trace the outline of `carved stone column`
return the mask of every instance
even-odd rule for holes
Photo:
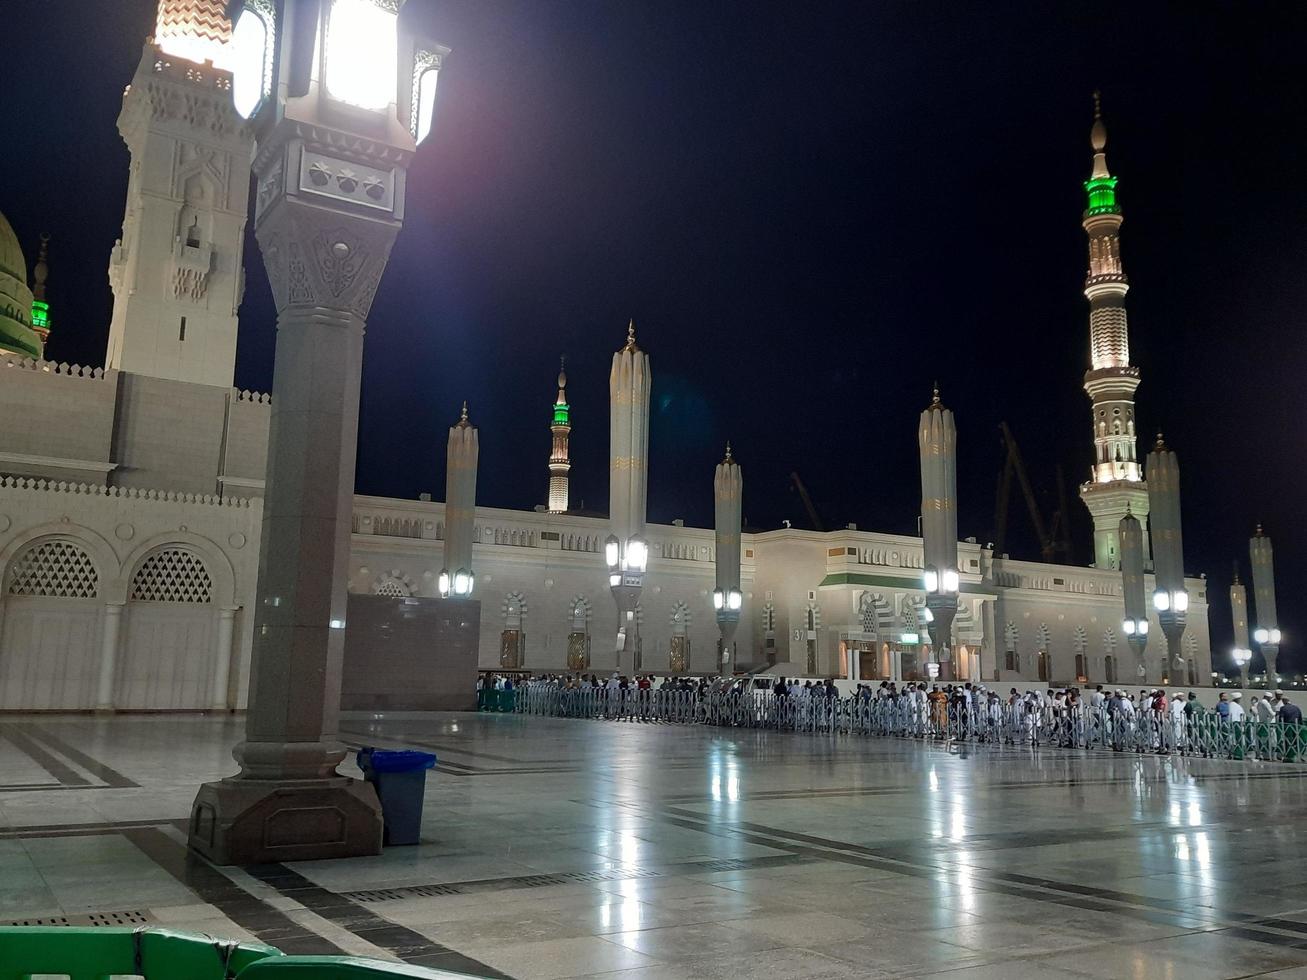
[[[381,808],[371,785],[335,772],[347,751],[337,736],[346,612],[347,575],[365,320],[401,222],[404,154],[362,139],[337,146],[314,142],[320,133],[284,121],[254,161],[259,180],[256,231],[279,313],[246,740],[233,750],[240,774],[202,787],[192,810],[190,845],[218,863],[242,863],[379,854],[382,841]]]

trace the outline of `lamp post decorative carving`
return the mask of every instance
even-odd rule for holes
[[[399,0],[232,0],[236,103],[255,113],[256,233],[272,287],[278,319],[252,666],[245,740],[232,751],[241,773],[201,787],[192,809],[189,845],[219,863],[234,864],[378,854],[383,826],[373,787],[335,771],[346,754],[338,729],[363,338],[366,318],[404,215],[406,168],[429,128],[437,73],[448,50],[407,34],[399,21]]]

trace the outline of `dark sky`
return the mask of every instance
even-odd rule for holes
[[[574,501],[607,508],[607,365],[633,315],[654,372],[649,519],[710,525],[712,469],[729,437],[745,469],[745,517],[756,528],[809,523],[787,477],[800,472],[825,523],[913,533],[920,499],[914,427],[936,377],[959,422],[960,533],[992,539],[1000,420],[1012,426],[1048,513],[1056,507],[1056,465],[1071,482],[1075,560],[1091,558],[1090,520],[1073,495],[1092,458],[1089,404],[1079,385],[1088,360],[1082,182],[1090,170],[1091,90],[1103,89],[1111,168],[1119,177],[1133,360],[1143,371],[1137,411],[1145,434],[1161,426],[1181,459],[1187,570],[1210,576],[1214,649],[1228,650],[1230,562],[1247,563],[1247,537],[1258,520],[1276,539],[1281,622],[1292,657],[1307,626],[1307,526],[1297,520],[1306,435],[1292,406],[1307,368],[1301,325],[1307,304],[1306,6],[1290,3],[703,2],[699,0],[410,0],[408,13],[454,50],[441,77],[434,133],[409,175],[408,216],[369,321],[357,487],[367,494],[443,496],[445,432],[466,397],[481,435],[480,503],[524,509],[545,501],[552,383],[561,351],[569,355]],[[111,298],[104,269],[121,222],[128,155],[114,128],[118,104],[153,21],[153,0],[10,0],[0,131],[10,161],[0,203],[31,254],[40,230],[53,234],[50,285],[56,328],[47,353],[56,360],[102,364]],[[236,383],[269,389],[275,313],[252,243]],[[1013,499],[1010,552],[1039,557],[1019,496]]]

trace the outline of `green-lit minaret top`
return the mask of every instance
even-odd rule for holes
[[[1095,152],[1093,169],[1090,179],[1083,183],[1087,194],[1087,204],[1086,215],[1091,215],[1120,212],[1116,199],[1116,187],[1118,178],[1110,174],[1107,168],[1105,156],[1105,149],[1107,138],[1106,129],[1101,116],[1100,93],[1094,92],[1094,123],[1091,132],[1091,143]]]
[[[38,259],[33,272],[31,326],[40,338],[43,347],[48,341],[51,325],[49,313],[49,305],[46,298],[46,280],[48,275],[47,254],[49,235],[44,233],[40,237],[40,247]]]
[[[570,408],[566,399],[565,388],[566,383],[565,366],[565,358],[560,361],[560,371],[558,379],[558,392],[553,411],[553,425],[564,426],[570,424]]]

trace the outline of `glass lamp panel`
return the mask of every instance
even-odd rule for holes
[[[326,88],[329,95],[338,100],[364,109],[376,111],[384,110],[395,101],[397,78],[398,19],[396,12],[371,0],[332,0],[325,53]]]
[[[257,13],[247,10],[239,18],[233,31],[230,52],[233,83],[232,93],[234,105],[238,114],[247,119],[254,114],[265,95],[265,67],[267,55],[268,34],[265,22]]]
[[[432,123],[438,73],[434,67],[423,72],[418,81],[416,95],[416,109],[417,129],[415,135],[417,143],[421,144],[429,135]],[[557,406],[555,411],[556,421],[561,406],[563,424],[567,423],[567,405]]]

